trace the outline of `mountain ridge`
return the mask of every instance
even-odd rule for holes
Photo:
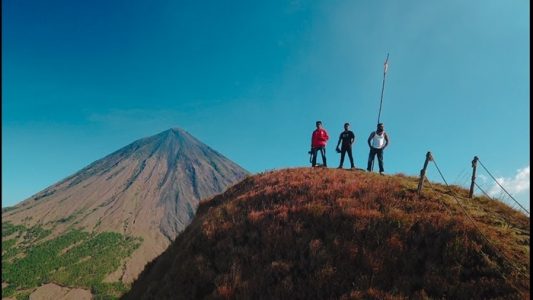
[[[143,241],[137,249],[124,261],[122,266],[105,279],[111,282],[120,281],[127,284],[135,278],[147,262],[163,251],[188,224],[194,216],[200,200],[219,193],[248,175],[248,172],[194,137],[184,130],[177,128],[172,128],[157,134],[137,140],[93,162],[71,175],[46,188],[18,204],[2,211],[3,222],[9,222],[13,227],[22,226],[28,230],[39,227],[52,232],[41,241],[52,240],[76,229],[94,233],[117,232],[126,237],[140,237]]]

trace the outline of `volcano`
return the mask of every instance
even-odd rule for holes
[[[112,232],[126,238],[135,238],[138,244],[120,263],[120,267],[105,276],[104,282],[119,282],[128,283],[134,280],[148,262],[163,252],[176,237],[192,220],[201,199],[212,197],[247,176],[248,172],[216,151],[204,144],[182,129],[173,128],[152,136],[138,140],[99,160],[15,206],[2,210],[2,241],[19,255],[2,255],[3,263],[15,265],[29,256],[32,247],[48,247],[66,234],[76,232],[88,239],[101,233]],[[55,278],[53,274],[65,267],[59,266],[50,269],[53,275],[45,274],[30,284],[15,284],[17,276],[11,275],[12,282],[6,281],[3,273],[3,289],[7,286],[17,290],[32,284],[43,284]],[[58,250],[58,257],[64,254],[77,243]],[[79,244],[85,241],[80,237]]]

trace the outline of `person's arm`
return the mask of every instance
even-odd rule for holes
[[[385,144],[383,148],[384,149],[388,146],[390,142],[389,141],[388,134],[387,136],[386,132],[384,132],[384,138],[386,143]]]
[[[355,141],[355,135],[352,131],[352,136],[350,145],[351,144],[352,145]]]
[[[311,144],[310,148],[312,149],[313,147],[313,143],[315,132],[314,130],[311,137]]]
[[[325,140],[326,141],[330,140],[329,139],[329,136],[326,130],[324,128]]]
[[[371,148],[371,143],[370,143],[372,138],[374,137],[375,132],[372,132],[369,137],[367,141],[369,147]]]
[[[339,148],[340,142],[341,144],[342,136],[342,132],[339,136],[338,142],[336,146],[336,148]]]

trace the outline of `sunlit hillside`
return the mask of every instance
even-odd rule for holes
[[[426,187],[420,196],[416,194],[417,179],[401,175],[385,176],[356,171],[321,169],[287,169],[253,176],[234,186],[223,194],[201,203],[197,216],[192,223],[159,258],[149,263],[125,299],[218,299],[222,298],[251,299],[381,299],[414,298],[480,299],[485,298],[520,299],[529,297],[529,249],[530,239],[529,218],[499,202],[484,198],[466,199],[467,191],[457,187],[448,188],[437,184]],[[458,196],[458,203],[451,195]]]

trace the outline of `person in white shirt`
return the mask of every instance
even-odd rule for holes
[[[383,161],[383,152],[385,148],[389,145],[389,138],[387,134],[384,130],[384,126],[382,122],[377,125],[377,130],[371,133],[367,141],[370,148],[370,151],[368,160],[367,171],[372,171],[372,166],[374,159],[377,153],[379,167],[379,173],[383,174],[384,170]]]

